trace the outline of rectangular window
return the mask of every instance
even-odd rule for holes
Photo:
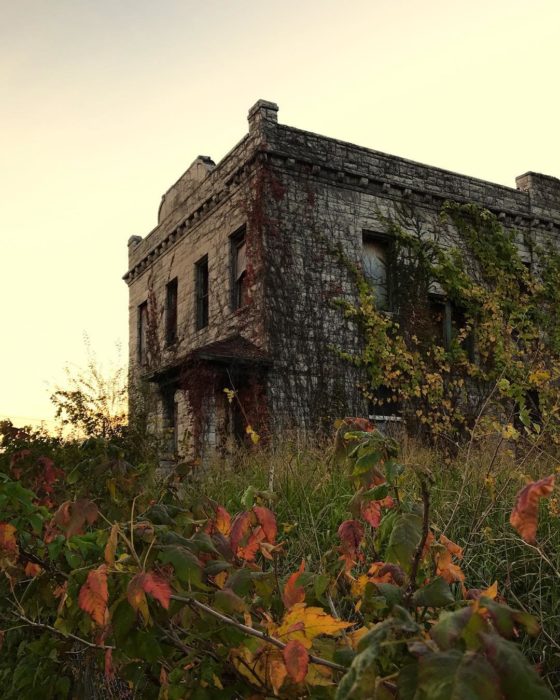
[[[373,290],[377,307],[381,310],[390,311],[390,263],[389,259],[390,249],[390,240],[382,236],[378,236],[374,234],[363,233],[362,258],[362,267],[365,279],[369,283]]]
[[[231,238],[231,272],[232,296],[231,298],[233,311],[247,305],[248,299],[247,268],[246,248],[245,227]]]
[[[137,342],[137,351],[138,361],[141,365],[145,365],[147,361],[147,349],[148,327],[148,306],[147,302],[144,302],[138,306]]]
[[[166,285],[165,327],[166,333],[166,345],[173,345],[177,340],[177,311],[178,289],[178,281],[176,277]]]
[[[208,268],[208,257],[206,256],[196,263],[195,270],[196,298],[196,329],[198,330],[207,326],[209,317],[208,310],[209,289]]]

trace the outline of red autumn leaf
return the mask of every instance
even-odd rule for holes
[[[309,655],[303,644],[297,640],[290,640],[287,644],[282,653],[288,674],[295,683],[303,682],[307,674],[309,661]]]
[[[237,547],[237,556],[240,558],[250,562],[255,560],[256,554],[259,550],[262,542],[266,540],[266,536],[263,528],[260,526],[254,530],[247,541],[246,545]]]
[[[140,572],[135,575],[129,584],[127,593],[130,604],[136,609],[140,607],[142,598],[144,593],[148,594],[160,603],[165,609],[169,608],[170,597],[172,593],[169,583],[163,577],[152,571],[150,572]]]
[[[381,503],[378,499],[366,502],[362,502],[360,506],[360,512],[361,516],[372,528],[378,528],[381,520]]]
[[[305,563],[303,559],[298,571],[290,575],[285,585],[283,593],[283,601],[286,608],[288,609],[298,603],[304,602],[305,598],[305,591],[303,587],[297,583],[299,578],[304,571]]]
[[[107,623],[108,619],[107,602],[108,604],[108,595],[107,576],[106,572],[107,566],[104,564],[97,569],[90,571],[86,581],[81,587],[78,598],[79,607],[90,615],[94,622],[101,627]]]
[[[544,497],[548,497],[553,491],[555,478],[553,474],[543,479],[530,483],[517,494],[516,503],[512,511],[510,518],[510,524],[517,530],[520,535],[527,543],[535,543],[538,521],[538,510],[540,499]]]
[[[232,550],[236,555],[239,544],[248,533],[251,528],[252,522],[252,514],[249,512],[244,512],[236,516],[231,527],[230,544]]]
[[[277,525],[275,515],[268,508],[260,506],[254,506],[253,509],[258,521],[262,528],[266,537],[266,539],[269,543],[274,544],[277,533]]]
[[[340,550],[342,555],[341,557],[345,562],[345,566],[346,570],[351,569],[355,562],[363,559],[363,554],[359,549],[361,543],[364,535],[364,529],[361,523],[356,520],[346,520],[339,526],[338,535],[342,543]]]

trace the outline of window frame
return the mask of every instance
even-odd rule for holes
[[[197,331],[201,330],[209,326],[209,272],[208,255],[206,254],[195,263],[195,327]]]

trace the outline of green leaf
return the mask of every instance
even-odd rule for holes
[[[398,685],[400,699],[405,700],[484,700],[503,700],[498,677],[495,671],[482,654],[470,652],[463,653],[457,649],[443,652],[429,654],[420,657],[415,665],[408,666],[399,674]]]
[[[515,644],[494,634],[481,634],[488,660],[499,674],[503,696],[510,700],[554,700],[555,696],[551,693]]]
[[[539,633],[540,627],[536,619],[527,612],[515,610],[506,605],[498,603],[496,601],[483,596],[480,600],[481,604],[489,610],[496,629],[504,637],[512,637],[514,633],[515,623],[522,625],[530,635],[535,635]]]
[[[181,583],[189,585],[200,586],[202,579],[202,566],[198,559],[191,551],[184,547],[178,546],[165,546],[160,549],[158,559],[163,563],[171,563],[174,568],[176,576]]]
[[[420,542],[422,533],[422,518],[416,514],[410,513],[405,513],[399,515],[395,521],[389,540],[385,560],[391,562],[399,564],[404,571],[410,572],[413,556]]]
[[[465,628],[473,616],[473,611],[472,607],[468,606],[453,612],[445,612],[441,614],[438,623],[430,630],[430,635],[436,642],[440,648],[447,650],[454,646],[455,642],[461,637]],[[479,615],[475,616],[480,619]]]
[[[454,603],[455,599],[447,582],[439,576],[428,584],[416,591],[413,596],[413,601],[416,607],[430,607],[434,608],[441,607]]]
[[[250,485],[243,494],[241,498],[241,504],[247,509],[251,508],[254,502],[256,493],[256,489],[251,485]]]

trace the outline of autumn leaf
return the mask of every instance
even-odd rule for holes
[[[115,558],[116,546],[117,548],[118,531],[119,529],[116,523],[112,525],[110,533],[104,552],[104,557],[107,564],[111,566],[114,564]]]
[[[17,558],[19,551],[17,541],[15,536],[16,530],[15,526],[5,522],[0,522],[0,554],[10,562],[14,562]]]
[[[320,608],[316,607],[307,607],[305,603],[296,603],[284,616],[282,623],[278,629],[278,636],[283,641],[288,641],[294,639],[299,640],[308,650],[311,646],[313,639],[320,635],[332,636],[353,625],[353,623],[337,620]]]
[[[236,554],[240,543],[247,535],[251,529],[252,521],[252,514],[249,512],[244,512],[236,516],[231,527],[230,540],[230,544],[232,551]]]
[[[216,530],[225,536],[228,536],[231,530],[231,517],[227,510],[221,506],[219,504],[216,509],[214,523]]]
[[[94,622],[100,627],[105,626],[108,620],[107,602],[108,604],[107,568],[105,564],[89,572],[86,581],[82,586],[79,592],[78,601],[80,608],[90,615]]]
[[[168,609],[172,591],[168,582],[163,577],[152,571],[150,572],[140,572],[135,575],[128,585],[127,596],[130,603],[135,610],[140,610],[145,617],[144,603],[145,599],[144,593],[147,593],[161,604],[163,608]]]
[[[253,511],[256,515],[257,519],[263,530],[267,541],[273,545],[275,542],[277,531],[277,525],[275,516],[268,508],[261,506],[253,506]]]
[[[459,559],[463,559],[463,549],[458,545],[450,540],[444,535],[442,534],[439,538],[440,543],[447,549],[449,553],[455,556]]]
[[[435,553],[436,569],[436,574],[440,576],[448,583],[458,582],[462,582],[465,580],[465,576],[460,567],[452,562],[452,556],[450,551],[439,544]]]
[[[297,640],[290,640],[287,644],[282,653],[288,675],[296,683],[303,682],[307,674],[309,662],[309,655],[304,645]]]
[[[283,592],[283,601],[286,608],[288,609],[297,603],[302,603],[305,599],[305,590],[301,585],[297,585],[298,580],[305,568],[305,563],[303,559],[298,571],[290,575],[285,585]]]
[[[530,483],[517,494],[516,503],[512,511],[510,518],[510,523],[527,543],[535,543],[538,521],[538,507],[541,498],[549,496],[553,492],[555,478],[553,474],[543,479]]]
[[[363,555],[360,551],[359,548],[364,535],[364,529],[361,523],[356,520],[346,520],[338,527],[338,535],[342,543],[340,551],[343,556],[339,557],[345,561],[345,567],[347,571],[358,561],[363,560]]]
[[[81,533],[85,524],[93,524],[99,515],[97,505],[88,499],[80,499],[74,502],[68,501],[61,504],[53,517],[49,527],[58,526],[64,533],[67,539]]]
[[[40,574],[43,570],[41,566],[35,563],[31,562],[27,562],[25,566],[24,571],[25,575],[29,576],[34,578]]]
[[[250,562],[255,560],[256,554],[259,550],[262,542],[266,541],[266,536],[263,528],[259,525],[251,534],[245,546],[239,546],[237,549],[237,556],[246,561]]]

